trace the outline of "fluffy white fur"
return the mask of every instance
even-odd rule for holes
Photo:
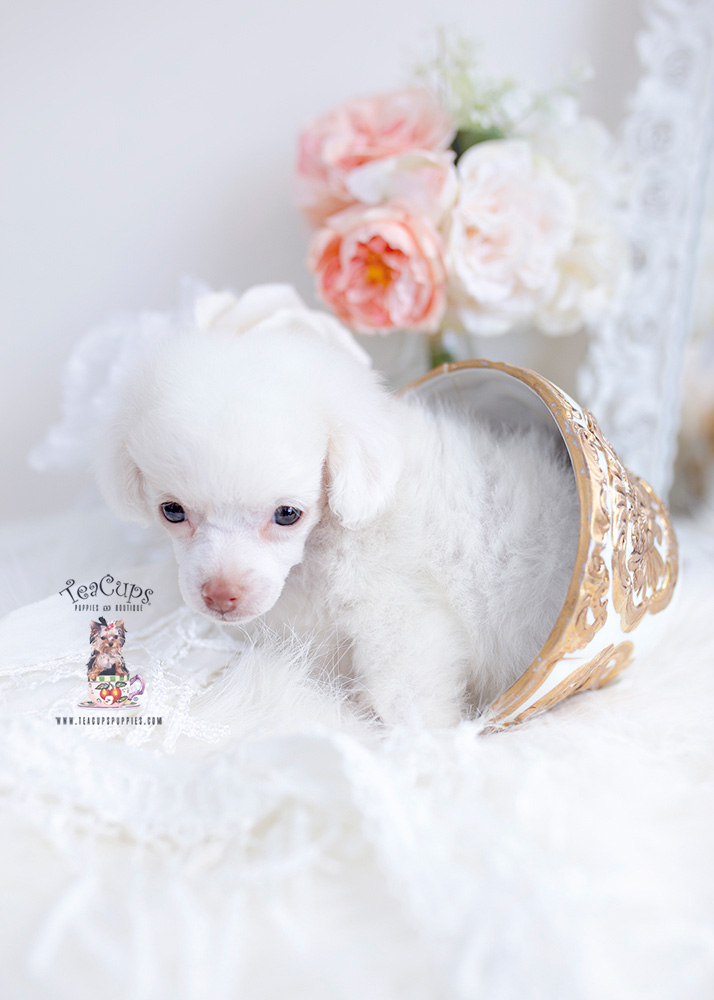
[[[260,617],[272,627],[285,626],[344,652],[367,703],[388,724],[416,718],[429,725],[453,725],[468,706],[482,706],[507,687],[537,654],[558,616],[573,569],[578,535],[578,504],[572,468],[555,437],[534,428],[510,433],[463,414],[429,411],[417,402],[393,398],[343,341],[289,317],[239,333],[192,331],[161,342],[134,377],[100,456],[97,473],[107,500],[122,517],[142,521],[158,519],[169,532],[179,565],[179,585],[187,605],[206,616],[241,626]],[[276,525],[272,515],[281,505],[298,508],[303,514],[294,525]],[[187,520],[171,525],[160,511],[166,501],[181,504]]]

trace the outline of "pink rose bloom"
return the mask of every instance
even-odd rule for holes
[[[428,220],[413,216],[399,206],[387,205],[370,208],[355,207],[332,216],[325,227],[316,234],[311,247],[309,266],[316,276],[318,295],[343,321],[360,333],[386,332],[397,329],[430,332],[438,330],[446,305],[446,283],[440,236]]]
[[[297,168],[297,204],[313,223],[319,225],[331,214],[354,203],[354,198],[348,189],[347,178],[352,170],[372,161],[413,151],[447,150],[454,136],[454,126],[433,95],[426,89],[413,89],[374,97],[352,100],[307,125],[300,135]]]

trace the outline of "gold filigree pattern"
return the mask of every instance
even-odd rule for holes
[[[588,427],[593,439],[598,441],[607,460],[613,504],[612,525],[613,560],[613,604],[620,617],[623,632],[631,632],[648,612],[655,615],[670,603],[678,575],[678,558],[677,545],[668,511],[660,499],[648,485],[628,471],[622,464],[591,413],[585,410]]]
[[[607,685],[632,661],[633,642],[611,643],[535,700],[538,690],[547,688],[547,679],[571,655],[589,646],[608,623],[608,612],[613,606],[623,633],[631,632],[648,612],[655,615],[670,603],[678,574],[677,545],[667,508],[648,485],[626,470],[590,412],[581,409],[548,380],[529,370],[494,362],[479,360],[441,366],[405,390],[411,390],[432,378],[466,369],[496,370],[512,377],[531,389],[548,409],[562,435],[574,469],[580,506],[580,535],[575,568],[563,608],[541,652],[513,685],[493,702],[489,711],[488,728],[500,728],[518,723],[581,690]],[[517,712],[526,702],[532,702],[521,713]]]
[[[522,712],[506,722],[500,722],[495,718],[491,718],[489,728],[493,730],[520,723],[538,713],[545,711],[563,700],[583,691],[602,687],[614,680],[632,661],[634,645],[631,641],[627,640],[617,645],[611,643],[595,657],[575,670],[545,695]],[[550,665],[551,670],[561,662],[561,657],[556,657]]]
[[[592,542],[580,585],[579,598],[569,627],[566,632],[562,653],[577,651],[586,646],[605,624],[607,617],[610,576],[603,554],[610,525],[607,485],[601,467],[598,453],[584,426],[579,424],[573,428],[573,438],[578,441],[587,470],[590,490],[589,532]]]

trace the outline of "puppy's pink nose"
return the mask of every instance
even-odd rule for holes
[[[242,588],[234,582],[230,582],[222,578],[210,580],[202,587],[200,592],[208,609],[222,613],[229,613],[236,608],[243,594]]]

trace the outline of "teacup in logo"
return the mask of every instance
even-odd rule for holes
[[[90,623],[90,645],[92,650],[87,666],[87,676],[89,700],[78,703],[83,708],[122,709],[136,707],[139,703],[138,699],[145,689],[144,681],[138,674],[132,677],[126,666],[122,651],[125,642],[126,630],[124,619],[108,622],[102,616]]]

